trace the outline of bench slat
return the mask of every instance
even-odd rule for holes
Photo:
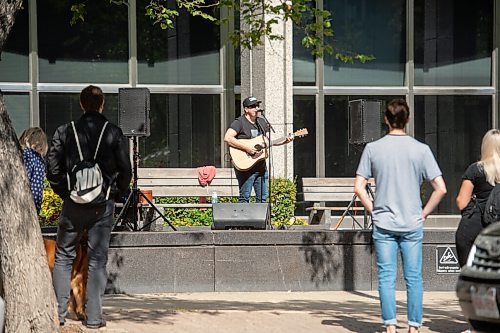
[[[352,192],[350,193],[304,193],[304,201],[319,202],[325,201],[336,202],[348,202],[352,200],[354,194]],[[358,198],[357,201],[359,201]]]
[[[140,190],[152,190],[153,196],[157,197],[161,196],[176,197],[186,197],[207,196],[211,196],[212,192],[216,191],[218,196],[239,196],[239,191],[238,186],[230,187],[223,187],[211,186],[207,188],[197,187],[151,187],[143,186]]]
[[[138,179],[138,187],[145,186],[185,186],[202,187],[199,183],[198,178],[171,178],[167,179],[165,178],[161,178],[155,179],[152,178],[148,179]],[[238,184],[237,179],[220,179],[216,177],[212,181],[208,187],[213,186],[237,186]]]
[[[198,179],[196,168],[138,168],[138,178],[141,179],[154,178],[152,179],[161,178],[189,178]],[[217,168],[215,178],[225,178],[229,179],[231,178],[236,179],[233,168]]]
[[[302,178],[302,183],[304,187],[309,186],[313,187],[316,186],[326,186],[330,187],[335,186],[347,186],[354,187],[354,182],[355,178],[350,177],[330,178],[309,178],[305,177],[307,178]],[[372,186],[376,183],[373,178],[370,178],[368,181]]]
[[[350,187],[344,186],[334,187],[320,186],[316,187],[303,187],[303,193],[333,193],[349,193],[353,194],[353,186],[348,186]]]

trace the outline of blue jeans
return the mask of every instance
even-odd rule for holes
[[[399,248],[401,255],[403,266],[403,271],[406,284],[407,294],[407,303],[408,325],[419,328],[422,324],[423,300],[422,263],[422,251],[423,229],[407,232],[399,232],[382,229],[375,226],[373,228],[373,237],[376,254],[378,271],[379,293],[381,305],[382,317],[385,325],[397,325],[396,310],[395,289],[397,273],[397,253]]]
[[[268,195],[268,174],[267,170],[254,172],[250,171],[239,171],[235,169],[235,174],[238,181],[239,187],[239,203],[248,203],[251,195],[252,188],[254,189],[256,196],[256,203],[265,203],[267,199]]]
[[[88,324],[100,324],[102,320],[102,301],[107,281],[106,265],[108,260],[109,243],[113,222],[114,200],[108,200],[103,206],[89,207],[74,203],[69,198],[63,202],[63,207],[59,221],[56,244],[56,255],[53,273],[53,283],[58,303],[58,314],[60,323],[64,323],[67,312],[67,305],[70,292],[70,284],[72,264],[76,256],[76,248],[86,228],[88,232],[88,239],[87,248],[89,263],[86,296],[86,311]]]

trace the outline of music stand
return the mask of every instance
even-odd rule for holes
[[[357,200],[357,196],[355,193],[343,213],[340,217],[337,223],[334,228],[334,230],[338,230],[343,221],[346,216],[347,215],[351,216],[353,229],[354,229],[355,225],[362,229],[369,229],[371,225],[371,221],[369,224],[367,223],[368,217],[368,215],[365,208],[363,206],[364,214],[363,226],[360,224],[356,218],[356,216],[352,214],[353,206]],[[367,183],[366,188],[366,190],[373,201],[374,198],[374,194],[370,183]]]
[[[138,166],[139,155],[137,146],[138,136],[132,136],[133,146],[133,184],[132,189],[122,209],[113,226],[112,231],[120,221],[123,226],[132,223],[131,229],[134,231],[142,231],[160,217],[175,231],[177,230],[168,219],[154,204],[137,186],[138,180],[137,172]],[[139,229],[138,225],[139,205],[143,206],[139,202],[140,196],[147,201],[151,208],[153,208],[159,216],[157,218],[153,219]],[[132,221],[127,221],[124,219],[126,214],[130,208],[131,204],[133,213]]]

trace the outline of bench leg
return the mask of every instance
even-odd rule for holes
[[[323,225],[329,222],[331,218],[331,214],[330,210],[312,210],[309,216],[309,224],[312,225],[322,224]]]
[[[314,225],[319,224],[319,219],[318,214],[320,213],[316,210],[311,210],[309,216],[308,224],[310,225]]]

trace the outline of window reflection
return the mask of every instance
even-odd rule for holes
[[[297,180],[298,193],[297,202],[295,210],[295,216],[306,215],[305,209],[307,205],[300,194],[302,192],[302,177],[316,177],[316,107],[315,96],[299,96],[295,95],[293,101],[293,114],[294,132],[305,127],[308,131],[308,135],[299,139],[293,141],[294,166],[294,175]]]
[[[302,45],[302,40],[305,36],[305,33],[303,27],[297,27],[295,24],[293,27],[293,79],[294,85],[315,85],[315,57],[311,54],[311,50],[307,48]],[[304,25],[312,22],[312,18],[307,18],[309,19],[304,19]]]
[[[415,85],[449,85],[453,86],[490,85],[491,58],[493,35],[493,0],[488,0],[471,2],[448,0],[415,0]]]
[[[79,102],[79,93],[40,93],[40,100],[39,104],[40,112],[40,126],[46,133],[49,138],[49,142],[56,129],[61,125],[78,119],[82,116],[82,111]],[[103,115],[113,124],[118,125],[118,94],[105,94],[105,105]]]
[[[401,96],[325,96],[325,173],[327,177],[354,177],[364,146],[359,144],[349,144],[349,128],[350,124],[349,113],[349,101],[362,99],[382,101],[381,107],[379,111],[382,115],[385,111],[385,107],[388,102],[395,98],[405,98]],[[385,135],[386,128],[383,124],[383,117],[381,117],[381,136]]]
[[[480,158],[480,148],[483,135],[491,128],[491,121],[490,117],[492,105],[490,96],[415,96],[415,138],[429,145],[437,160],[446,182],[448,193],[439,206],[438,212],[444,214],[459,214],[455,204],[455,199],[461,183],[461,178],[468,165]],[[432,191],[430,184],[421,189],[424,197]]]
[[[174,19],[174,28],[162,30],[158,25],[154,25],[150,18],[145,16],[145,7],[150,1],[140,0],[137,3],[138,59],[138,78],[140,83],[167,84],[219,84],[219,61],[220,35],[218,26],[200,17],[193,17],[183,10],[179,10],[179,16]]]
[[[38,16],[39,73],[41,82],[63,82],[76,83],[81,82],[104,83],[128,83],[128,11],[125,5],[120,6],[112,4],[108,1],[87,2],[85,20],[72,26],[70,24],[71,15],[69,2],[54,0],[47,0],[37,6]]]
[[[10,32],[7,40],[0,55],[0,81],[9,82],[29,82],[29,60],[28,56],[29,44],[28,1],[23,1],[23,9],[18,12],[15,19],[15,23]]]
[[[29,94],[4,93],[3,95],[6,109],[12,122],[12,124],[18,136],[26,129],[30,127],[30,107]]]
[[[308,135],[302,138],[293,141],[294,161],[294,173],[298,178],[307,177],[316,177],[316,109],[315,96],[299,96],[295,95],[293,101],[293,116],[294,132],[305,127],[308,131]]]
[[[151,108],[150,112],[151,136],[139,140],[139,148],[141,156],[140,167],[196,167],[204,165],[210,165],[221,166],[221,130],[220,99],[219,95],[181,95],[151,94]]]
[[[390,0],[384,1],[362,0],[355,1],[343,0],[325,0],[325,9],[332,11],[332,23],[334,34],[332,42],[334,47],[341,52],[354,52],[373,55],[376,59],[364,64],[357,62],[353,64],[346,64],[329,55],[325,56],[325,67],[324,72],[326,85],[357,85],[402,86],[404,82],[404,74],[406,58],[406,4],[404,0]]]

